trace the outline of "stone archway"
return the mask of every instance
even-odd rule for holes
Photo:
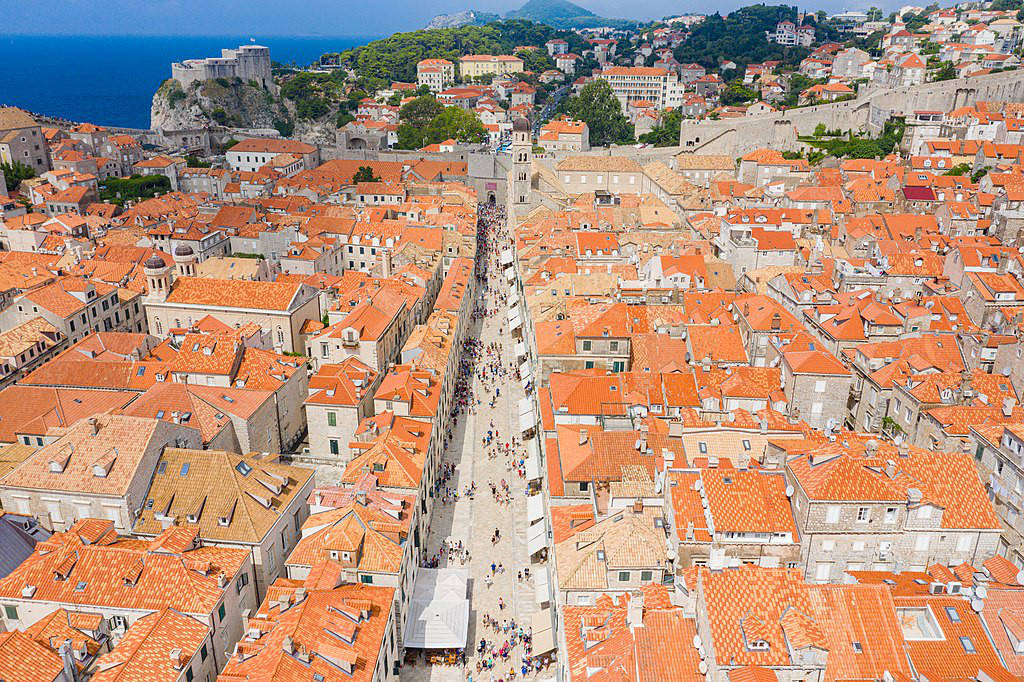
[[[492,206],[496,204],[496,196],[494,192],[490,191],[488,194],[487,199],[487,203]]]

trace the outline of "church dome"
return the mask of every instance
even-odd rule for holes
[[[520,117],[515,119],[513,123],[513,132],[530,132],[530,123],[525,117]]]

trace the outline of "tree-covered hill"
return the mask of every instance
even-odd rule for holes
[[[527,45],[542,46],[553,37],[561,37],[570,42],[570,49],[583,50],[583,44],[578,35],[567,31],[559,31],[549,26],[520,19],[511,19],[480,26],[465,26],[398,33],[340,53],[338,58],[341,64],[352,68],[359,79],[369,84],[395,81],[412,82],[416,80],[416,63],[425,58],[442,58],[457,62],[460,56],[468,54],[508,54],[517,46]]]
[[[807,48],[789,48],[767,41],[766,31],[774,32],[777,22],[785,20],[796,21],[797,13],[795,7],[755,5],[737,9],[724,17],[717,13],[711,15],[693,28],[690,38],[678,47],[674,52],[676,59],[683,63],[696,62],[708,68],[716,68],[724,60],[731,60],[737,64],[741,73],[745,65],[770,60],[779,60],[789,63],[797,63],[808,55]],[[809,18],[807,23],[814,23],[813,18]]]

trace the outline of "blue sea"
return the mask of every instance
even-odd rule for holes
[[[0,91],[0,105],[14,105],[35,112],[103,125],[148,128],[151,98],[159,84],[170,76],[170,65],[174,61],[220,55],[220,50],[254,42],[270,47],[272,60],[284,64],[309,65],[326,52],[336,52],[371,41],[374,37],[194,36],[32,36],[0,35]]]

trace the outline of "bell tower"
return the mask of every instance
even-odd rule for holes
[[[513,158],[512,179],[508,189],[510,203],[514,212],[524,212],[529,207],[531,199],[532,153],[532,143],[531,126],[527,119],[520,117],[513,122],[512,133],[512,154]]]

